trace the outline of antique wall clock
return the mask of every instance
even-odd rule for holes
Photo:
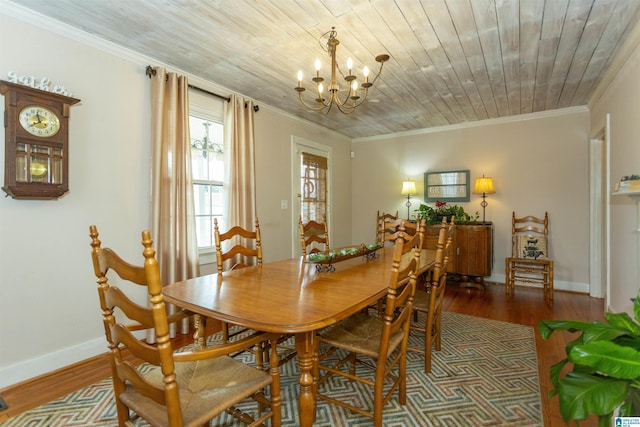
[[[53,199],[58,198],[68,192],[69,186],[68,164],[69,160],[69,143],[68,138],[70,106],[81,101],[74,98],[33,88],[23,85],[0,80],[0,93],[4,94],[5,104],[4,124],[5,128],[5,169],[3,190],[10,196],[17,199]]]

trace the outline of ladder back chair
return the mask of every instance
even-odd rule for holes
[[[131,426],[134,418],[131,412],[154,426],[168,426],[175,427],[208,425],[210,420],[224,413],[252,426],[258,426],[270,419],[273,426],[281,426],[280,380],[274,334],[255,333],[237,342],[203,349],[197,345],[175,353],[169,334],[169,324],[188,316],[188,312],[180,312],[168,317],[163,297],[159,268],[149,231],[142,231],[144,264],[140,266],[129,264],[108,248],[102,248],[96,226],[92,225],[90,231],[93,264],[98,286],[98,292],[109,353],[119,426]],[[270,340],[272,362],[268,373],[227,356],[245,347],[259,344]],[[128,297],[136,291],[138,286],[146,288],[149,305],[141,305]],[[149,344],[135,336],[134,331],[155,330],[156,344]],[[237,405],[250,398],[258,402],[254,411],[249,407],[242,412]],[[138,366],[125,357],[128,352],[147,363]],[[118,275],[118,287],[111,284],[108,278]]]
[[[401,405],[406,405],[406,352],[413,297],[415,292],[416,278],[424,236],[424,226],[417,235],[410,236],[405,233],[399,234],[395,243],[393,253],[392,273],[386,298],[384,317],[373,317],[360,312],[344,320],[320,333],[315,352],[319,356],[314,358],[314,377],[318,378],[317,387],[317,397],[373,419],[373,427],[382,427],[382,408],[398,390],[398,400]],[[368,385],[373,389],[373,408],[356,407],[343,399],[331,397],[328,391],[323,391],[323,387],[335,374],[351,381]],[[369,375],[357,375],[357,369],[368,368],[374,372],[374,379]],[[393,382],[389,388],[385,383],[385,379]],[[320,348],[327,349],[320,355]]]
[[[392,219],[388,218],[383,224],[383,241],[380,243],[384,246],[386,242],[391,242],[394,244],[398,237],[404,238],[417,235],[420,227],[424,230],[426,223],[418,218],[418,221],[414,222],[408,221],[401,218]],[[384,307],[384,298],[377,301],[376,304],[368,307],[365,312],[370,312],[368,311],[374,308],[379,317],[383,315]],[[424,279],[418,276],[417,283]],[[422,275],[430,273],[427,272]]]
[[[224,271],[235,270],[253,265],[262,265],[263,257],[261,234],[258,217],[255,221],[255,231],[251,231],[238,226],[234,226],[224,233],[220,233],[219,226],[217,220],[214,217],[214,232],[218,270],[219,274]],[[241,334],[247,333],[250,329],[235,325],[235,326],[223,321],[221,322],[222,334],[222,338],[226,342]],[[262,366],[262,362],[268,359],[268,353],[261,347],[245,349],[255,354],[258,367]],[[297,354],[291,348],[287,347],[288,353],[285,357],[280,358],[281,365],[292,359]],[[278,345],[287,340],[290,336],[284,335],[278,338]],[[232,246],[226,252],[224,246]],[[230,332],[230,327],[234,328]],[[230,266],[229,268],[225,269],[226,266]]]
[[[220,273],[226,270],[231,270],[245,267],[251,265],[261,265],[263,258],[259,221],[256,217],[255,224],[255,231],[251,231],[239,226],[234,226],[225,232],[220,234],[217,218],[214,218],[214,231],[216,252],[217,266],[218,272]],[[232,247],[223,249],[223,246],[228,244]],[[224,267],[227,263],[227,268]]]
[[[545,299],[549,302],[553,301],[554,281],[554,263],[548,256],[548,241],[549,223],[548,212],[545,213],[543,218],[528,216],[517,218],[515,212],[512,212],[512,252],[511,257],[507,257],[505,263],[505,286],[507,295],[513,295],[516,285],[529,284],[542,285]]]
[[[386,242],[385,238],[386,234],[386,223],[389,222],[398,220],[398,211],[396,211],[395,215],[378,211],[377,210],[376,231],[376,238],[375,242],[380,244],[384,246],[385,242]]]
[[[214,218],[214,233],[218,274],[226,271],[239,269],[252,265],[261,265],[263,258],[260,227],[258,217],[255,221],[255,231],[251,231],[239,226],[233,226],[225,232],[221,233],[217,219],[218,218]],[[250,329],[234,325],[231,333],[229,322],[221,321],[222,337],[223,341],[227,342],[234,337],[248,332]],[[258,366],[261,367],[263,360],[263,349],[259,347],[247,349],[255,354]]]
[[[432,349],[435,344],[436,351],[441,351],[441,315],[447,281],[447,275],[452,247],[452,236],[455,230],[454,216],[452,216],[449,225],[443,217],[436,248],[435,264],[425,290],[417,290],[413,302],[414,317],[411,329],[424,334],[425,345],[423,349],[409,346],[407,350],[423,354],[425,359],[425,373],[431,373]],[[420,313],[425,317],[424,322],[420,317]]]
[[[327,252],[330,250],[328,226],[325,216],[324,222],[318,222],[314,220],[311,220],[306,223],[303,223],[302,215],[300,216],[299,223],[302,253],[305,256],[315,253],[322,252]]]

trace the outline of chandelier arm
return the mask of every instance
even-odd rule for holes
[[[363,95],[365,96],[360,97],[360,99],[352,104],[346,104],[346,102],[340,103],[341,102],[336,102],[337,105],[340,111],[345,114],[349,114],[351,113],[366,100],[368,92],[368,90],[367,89],[363,89],[364,94]]]
[[[373,80],[371,81],[371,85],[373,86],[381,74],[383,68],[384,62],[381,62],[380,67],[378,72],[375,76]]]
[[[308,105],[304,100],[300,91],[299,94],[299,99],[302,104],[307,108],[312,110],[319,111],[323,110],[327,105],[323,104],[325,103],[319,103],[321,104],[315,106],[311,105]]]

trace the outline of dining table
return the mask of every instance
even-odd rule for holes
[[[299,421],[301,427],[311,427],[315,420],[316,406],[313,382],[313,355],[318,332],[368,307],[386,295],[391,278],[393,255],[393,246],[386,246],[375,251],[373,256],[356,256],[332,264],[334,268],[330,271],[303,257],[292,258],[198,277],[173,283],[164,287],[163,292],[166,301],[201,315],[260,331],[294,335],[299,369]],[[435,259],[435,250],[422,250],[418,274],[424,273],[433,266]],[[414,255],[412,251],[404,255],[402,263],[407,262]]]

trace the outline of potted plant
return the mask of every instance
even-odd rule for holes
[[[626,313],[605,313],[606,322],[590,322],[574,320],[543,320],[539,322],[539,333],[545,340],[555,331],[565,330],[574,333],[579,331],[579,336],[566,346],[567,357],[551,367],[550,371],[553,388],[549,397],[558,394],[561,413],[566,423],[570,420],[582,420],[593,414],[599,417],[599,426],[611,426],[614,412],[619,416],[640,416],[640,291],[634,301],[634,320]],[[573,367],[563,375],[565,366]]]
[[[436,201],[436,208],[423,204],[422,203],[416,211],[419,212],[421,219],[425,219],[426,225],[432,225],[441,222],[442,218],[445,217],[455,216],[455,223],[459,225],[470,224],[476,224],[480,213],[476,211],[473,217],[466,213],[462,207],[457,205],[448,206],[446,202]]]

